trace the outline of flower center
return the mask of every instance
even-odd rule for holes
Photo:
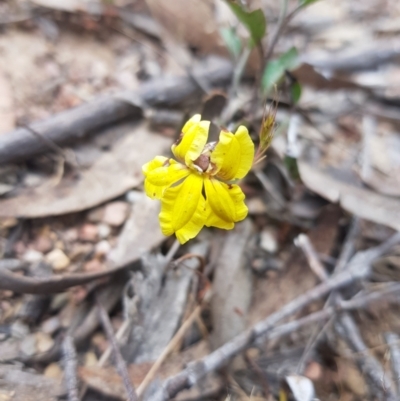
[[[195,167],[199,169],[200,172],[206,172],[210,164],[210,158],[209,156],[205,154],[202,154],[193,162]]]

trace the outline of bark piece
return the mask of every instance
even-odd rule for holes
[[[197,268],[199,261],[193,258],[185,261],[184,265],[175,270],[169,270],[164,277],[165,263],[164,259],[159,256],[149,256],[143,261],[143,272],[138,272],[134,278],[134,285],[140,300],[137,321],[130,334],[128,344],[124,347],[123,354],[129,362],[142,363],[156,360],[168,344],[179,327],[186,307],[188,293],[193,275],[193,270]],[[199,254],[205,256],[208,247],[206,243],[200,243],[190,248],[191,253]]]
[[[217,265],[214,278],[212,290],[213,292],[211,304],[213,328],[213,332],[211,340],[214,349],[220,346],[245,330],[247,312],[250,305],[252,293],[252,275],[248,265],[247,251],[252,234],[252,222],[248,219],[237,225],[234,230],[228,233],[225,239]]]

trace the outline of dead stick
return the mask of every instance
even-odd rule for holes
[[[355,246],[354,244],[359,232],[360,221],[358,217],[353,217],[349,230],[347,234],[339,257],[334,269],[334,273],[337,273],[343,270],[346,266],[351,257],[355,252]],[[322,265],[316,252],[307,237],[300,237],[297,245],[301,247],[308,261],[310,266],[316,275],[323,281],[328,277],[323,266]],[[298,364],[297,371],[300,375],[301,374],[305,366],[307,360],[314,347],[322,337],[322,335],[331,322],[327,322],[321,331],[321,327],[316,327],[307,344],[304,352]],[[327,307],[332,303],[334,292],[330,294],[323,308]]]
[[[390,351],[390,358],[392,371],[393,375],[393,379],[395,383],[398,397],[400,396],[400,339],[398,335],[392,332],[387,332],[384,337]]]
[[[71,335],[67,334],[62,344],[62,349],[64,365],[64,378],[68,396],[68,401],[79,401],[78,390],[77,367],[77,356],[75,348],[73,339]]]
[[[118,372],[122,378],[128,397],[128,401],[137,401],[138,399],[134,388],[131,382],[126,364],[121,354],[119,349],[115,338],[113,329],[108,315],[106,311],[102,305],[99,299],[96,298],[99,316],[104,330],[110,342],[112,347],[115,360],[116,366]]]
[[[334,273],[337,273],[343,270],[352,256],[355,252],[355,243],[357,238],[360,231],[360,219],[354,216],[351,221],[349,229],[344,242],[343,246],[336,264],[334,269]]]
[[[359,252],[355,255],[349,263],[348,269],[332,277],[306,293],[298,297],[282,308],[254,326],[249,330],[237,336],[233,339],[200,360],[188,364],[187,368],[182,371],[178,374],[166,380],[157,393],[153,395],[152,401],[165,401],[173,397],[182,390],[193,386],[208,373],[215,371],[224,365],[232,358],[247,348],[256,340],[268,334],[279,321],[292,315],[300,310],[310,303],[323,297],[332,291],[342,288],[369,275],[372,261],[400,241],[400,234],[396,234],[379,247],[373,248],[367,251]]]
[[[392,384],[385,372],[379,361],[372,355],[362,339],[361,334],[356,324],[350,314],[346,313],[338,317],[335,326],[336,331],[346,342],[354,354],[354,357],[360,370],[367,378],[366,382],[372,394],[371,394],[375,399],[389,401],[395,401],[397,398],[394,393]]]
[[[308,236],[305,234],[300,234],[295,240],[295,245],[300,247],[305,255],[307,259],[309,266],[316,276],[322,281],[327,280],[329,277],[326,272],[324,267],[320,261],[317,253],[310,241]]]
[[[92,101],[54,115],[45,120],[31,124],[30,128],[58,146],[70,143],[97,131],[105,126],[127,118],[140,118],[142,106],[176,105],[184,101],[198,91],[198,87],[191,77],[186,76],[164,77],[149,81],[142,85],[137,92],[131,92],[125,91],[113,96],[103,96]],[[48,143],[40,140],[27,129],[22,127],[0,136],[0,165],[25,160],[49,150]],[[192,72],[201,80],[205,80],[211,86],[218,86],[226,83],[231,79],[233,67],[229,61],[220,59],[210,60],[208,65],[199,67]]]
[[[156,374],[165,360],[168,356],[176,347],[180,342],[189,328],[190,328],[194,321],[199,317],[201,311],[201,307],[199,304],[194,310],[191,315],[187,318],[173,337],[169,343],[155,362],[139,386],[137,390],[138,397],[141,398],[144,392],[150,383],[154,378]]]
[[[91,281],[112,275],[126,267],[125,265],[119,265],[102,272],[76,274],[60,275],[56,275],[46,278],[19,276],[21,275],[14,274],[9,270],[0,268],[0,290],[9,290],[17,293],[40,294],[49,294],[61,292],[71,287],[85,284]]]
[[[338,317],[338,319],[335,323],[335,329],[343,338],[353,351],[358,353],[357,360],[360,369],[368,378],[368,384],[372,393],[381,397],[385,396],[388,400],[395,399],[391,383],[386,377],[384,370],[378,360],[369,353],[356,324],[350,314],[346,313]],[[327,282],[329,277],[320,261],[314,248],[306,235],[302,235],[298,240],[299,245],[305,254],[312,269],[322,281]],[[344,300],[339,293],[336,296],[336,302]],[[310,346],[306,351],[310,352]],[[301,359],[304,361],[304,357]]]
[[[279,326],[270,331],[267,336],[268,340],[276,339],[297,331],[301,328],[312,324],[318,322],[322,323],[328,319],[332,318],[336,313],[355,310],[364,308],[369,305],[384,300],[390,300],[399,303],[400,299],[399,295],[400,289],[400,283],[386,286],[382,291],[377,291],[346,301],[343,300],[334,306],[329,306],[317,312],[311,314],[304,317]]]

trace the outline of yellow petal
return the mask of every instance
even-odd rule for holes
[[[217,166],[217,176],[224,181],[228,181],[243,178],[249,171],[252,165],[254,157],[254,144],[250,137],[247,128],[241,125],[236,131],[235,135],[227,131],[221,131],[219,141],[211,155],[211,162]]]
[[[166,188],[184,178],[189,174],[188,168],[172,159],[169,159],[158,156],[150,162],[143,166],[143,171],[145,175],[145,179],[144,188],[147,195],[148,196],[153,199],[161,199],[162,195]]]
[[[181,135],[176,144],[172,145],[172,151],[177,158],[178,159],[185,162],[187,166],[192,166],[194,161],[199,157],[207,141],[210,122],[208,121],[201,121],[201,115],[195,115],[183,127]]]
[[[147,176],[147,174],[157,168],[162,166],[167,162],[168,158],[163,156],[156,156],[154,159],[147,163],[142,166],[142,171],[145,176],[146,178]]]
[[[165,190],[161,202],[162,202],[161,211],[159,216],[161,228],[164,235],[171,235],[175,233],[180,243],[184,243],[198,234],[204,225],[206,218],[206,205],[205,200],[202,194],[203,178],[195,173],[191,173],[182,183]]]
[[[242,220],[247,216],[248,210],[244,202],[245,196],[241,189],[238,185],[229,185],[214,179],[205,179],[204,182],[207,201],[208,216],[205,225],[209,227],[211,226],[226,229],[231,229],[234,227],[234,223]]]

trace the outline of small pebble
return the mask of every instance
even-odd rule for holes
[[[323,369],[321,365],[317,362],[313,361],[311,361],[308,365],[305,371],[304,375],[310,379],[311,380],[315,381],[321,379],[323,373]]]
[[[22,260],[28,263],[36,263],[41,261],[44,257],[43,253],[33,249],[29,249],[23,254],[22,259]]]
[[[97,241],[98,237],[98,229],[96,225],[87,223],[82,226],[79,232],[79,238],[84,241],[95,242]]]
[[[253,215],[261,214],[265,214],[267,210],[266,206],[262,199],[259,197],[255,197],[247,200],[247,204],[249,212],[249,214],[255,214]]]
[[[121,201],[116,201],[108,204],[105,207],[103,219],[102,221],[107,224],[111,226],[117,227],[123,224],[127,218],[129,211],[129,204],[125,202]]]
[[[52,251],[46,255],[46,261],[50,264],[52,265],[53,270],[58,271],[64,270],[65,268],[69,266],[70,262],[70,260],[65,254],[62,250],[56,248]]]
[[[28,356],[32,356],[37,353],[36,352],[36,335],[33,333],[28,335],[21,341],[20,346],[20,350],[24,355]]]
[[[260,235],[260,247],[266,251],[273,254],[277,252],[278,251],[278,247],[277,234],[275,229],[269,227],[263,229]]]
[[[45,377],[56,379],[61,379],[63,376],[63,372],[59,365],[56,363],[50,363],[46,368],[43,373]]]
[[[49,334],[41,332],[37,332],[36,335],[36,348],[39,353],[43,353],[48,351],[53,347],[54,343],[54,341]]]
[[[36,250],[40,252],[45,253],[50,252],[53,248],[53,242],[49,237],[45,236],[40,236],[36,238],[33,245],[35,249]]]
[[[132,191],[128,191],[125,196],[126,201],[132,204],[133,204],[141,200],[145,196],[142,191],[130,190]]]
[[[95,255],[99,257],[103,257],[107,255],[110,251],[111,250],[111,246],[109,242],[106,240],[102,240],[95,245]]]
[[[98,234],[99,238],[104,239],[108,238],[109,237],[111,233],[111,229],[109,225],[102,223],[97,226],[98,232]]]

